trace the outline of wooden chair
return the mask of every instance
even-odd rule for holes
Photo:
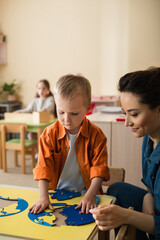
[[[111,167],[110,165],[109,169],[110,175],[110,180],[106,181],[103,181],[102,186],[102,187],[104,191],[105,192],[106,192],[106,188],[111,185],[111,184],[116,182],[121,181],[123,182],[125,178],[125,172],[124,168]]]
[[[125,172],[124,168],[110,167],[109,168],[110,176],[110,180],[106,181],[103,181],[102,186],[104,192],[105,194],[108,187],[109,186],[113,183],[120,181],[124,181],[125,177]],[[100,230],[98,232],[98,239],[105,240],[109,240],[109,231],[105,232]]]
[[[7,171],[6,150],[14,150],[14,160],[16,167],[18,164],[17,157],[18,153],[21,153],[21,172],[24,174],[26,172],[25,161],[25,155],[28,154],[32,156],[32,167],[35,167],[35,149],[37,142],[36,140],[25,140],[25,134],[27,131],[27,125],[24,123],[23,123],[3,122],[1,124],[0,122],[1,141],[2,161],[2,165],[4,172],[8,172]],[[20,139],[16,139],[6,140],[6,137],[7,133],[19,133],[20,135]]]
[[[122,225],[119,230],[115,240],[136,240],[136,228],[130,225]]]
[[[113,183],[120,181],[124,181],[125,179],[125,170],[123,168],[109,167],[110,176],[110,180],[106,181],[105,180],[102,184],[102,187],[106,187],[105,188],[109,186]],[[116,237],[115,240],[135,240],[136,238],[136,228],[130,225],[122,225],[120,228]],[[109,231],[105,232],[99,230],[98,237],[98,239],[105,240],[109,240]]]

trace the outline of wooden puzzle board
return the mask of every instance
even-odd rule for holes
[[[79,240],[89,239],[89,237],[96,225],[95,223],[91,223],[86,225],[78,226],[68,226],[66,225],[49,227],[36,224],[28,218],[28,208],[26,210],[18,214],[4,217],[0,217],[0,234],[17,237],[20,237],[28,239],[36,239],[51,240],[55,239],[59,240],[63,239],[68,240],[74,239]],[[38,190],[30,190],[18,188],[8,187],[0,187],[0,196],[12,199],[21,198],[27,201],[30,207],[38,200],[39,194]],[[73,199],[62,201],[69,205],[73,205],[79,203],[82,197],[77,197]],[[100,196],[100,204],[108,204],[112,201],[112,197]],[[52,199],[51,202],[55,203],[59,202],[55,199]]]

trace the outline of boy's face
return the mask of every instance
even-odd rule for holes
[[[66,100],[66,99],[59,95],[56,96],[55,99],[57,110],[57,115],[60,122],[66,129],[70,134],[77,134],[84,118],[85,114],[90,110],[90,106],[88,106],[86,105],[82,95],[78,94],[80,95],[77,95],[71,99],[70,100]]]

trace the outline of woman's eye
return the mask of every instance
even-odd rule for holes
[[[138,115],[138,113],[135,113],[130,115],[133,117],[137,117]]]
[[[123,111],[122,114],[125,115],[127,114]]]
[[[59,112],[59,114],[63,114],[65,112]]]

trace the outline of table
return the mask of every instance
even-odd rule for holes
[[[38,133],[37,134],[37,150],[39,146],[39,141],[41,133],[42,133],[45,128],[53,123],[58,119],[56,118],[55,118],[49,122],[43,123],[34,123],[30,121],[31,122],[21,121],[17,121],[15,122],[17,122],[26,123],[28,128],[28,132]],[[0,168],[2,168],[2,163],[1,148],[1,133],[0,135]],[[4,120],[0,120],[0,123],[7,122],[14,122],[16,121],[15,120],[10,120],[12,119],[6,120],[8,119],[2,119]]]
[[[40,225],[32,222],[28,217],[28,208],[22,212],[18,214],[13,215],[6,217],[0,217],[0,239],[5,239],[4,236],[11,240],[16,239],[15,236],[19,239],[29,239],[27,238],[36,239],[40,239],[47,240],[54,239],[63,240],[61,239],[69,240],[73,239],[80,240],[92,240],[97,232],[98,228],[94,222],[86,225],[78,226],[69,226],[63,225],[59,226],[57,222],[57,227],[49,227]],[[37,201],[39,194],[38,189],[10,186],[4,185],[0,185],[0,192],[2,197],[8,197],[11,199],[19,197],[27,201],[30,206]],[[100,199],[100,204],[108,204],[115,201],[114,197],[103,195],[99,195]],[[72,199],[63,201],[69,205],[78,204],[82,197],[77,197]],[[56,199],[52,199],[51,202],[54,203],[58,202]],[[0,207],[2,207],[2,203],[0,201]],[[60,218],[61,214],[58,214],[59,218]],[[103,238],[98,238],[100,240]],[[5,200],[0,200],[3,201]]]
[[[34,123],[31,121],[28,122],[24,121],[17,121],[9,119],[9,120],[6,119],[0,120],[0,123],[5,122],[9,122],[26,123],[28,128],[28,132],[29,132],[37,133],[37,137],[38,141],[42,132],[45,128],[53,123],[58,119],[56,117],[55,119],[48,121],[50,122],[38,123]],[[38,143],[39,145],[39,142]]]

